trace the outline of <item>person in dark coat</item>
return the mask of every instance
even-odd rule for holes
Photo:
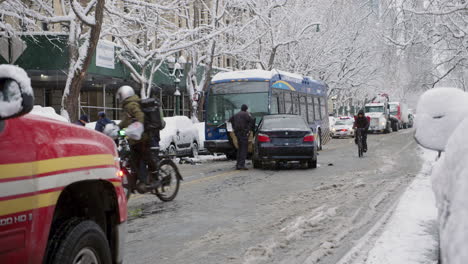
[[[100,131],[98,132],[103,132],[106,125],[110,123],[113,123],[113,121],[107,118],[105,113],[106,112],[102,111],[98,113],[98,117],[99,119],[96,123],[95,130]]]
[[[247,156],[248,148],[248,139],[250,131],[253,130],[254,124],[254,120],[251,116],[247,111],[248,106],[244,104],[241,107],[241,111],[236,114],[229,119],[229,122],[231,122],[234,129],[234,132],[238,140],[238,145],[237,158],[236,169],[241,170],[248,170],[245,166],[245,160]]]
[[[86,114],[82,114],[84,115],[81,115],[79,120],[74,123],[75,124],[82,126],[83,126],[87,125],[85,124],[89,122],[88,116]]]
[[[367,150],[367,133],[370,124],[368,118],[364,115],[364,111],[362,110],[360,110],[357,117],[355,117],[355,121],[353,127],[354,128],[360,128],[364,129],[362,136],[363,140],[363,151],[366,152]],[[358,144],[357,140],[357,136],[355,136],[355,143]]]

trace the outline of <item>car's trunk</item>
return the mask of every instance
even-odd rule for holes
[[[270,142],[275,145],[290,145],[288,146],[302,144],[304,137],[305,136],[311,132],[309,131],[293,131],[283,130],[280,130],[276,131],[262,131],[259,133],[267,135],[270,137]]]

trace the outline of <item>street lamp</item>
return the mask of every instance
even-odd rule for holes
[[[181,94],[179,88],[180,80],[183,76],[184,66],[186,62],[186,59],[182,56],[180,56],[177,60],[175,57],[171,56],[167,59],[168,63],[169,75],[173,78],[175,89],[174,95],[176,100],[176,104],[175,115],[179,115],[180,113],[180,98]]]

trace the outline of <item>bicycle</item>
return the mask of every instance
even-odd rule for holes
[[[355,135],[357,140],[358,150],[358,155],[359,157],[363,157],[364,150],[363,141],[363,133],[365,133],[365,129],[363,128],[356,128],[356,132]]]
[[[136,187],[140,180],[136,172],[132,171],[130,164],[130,148],[124,132],[119,132],[119,146],[118,150],[120,159],[120,170],[119,174],[122,178],[123,186],[127,200],[128,201],[132,193],[136,190],[141,194],[147,193],[149,192],[157,196],[161,201],[165,202],[172,201],[176,196],[180,187],[180,183],[183,179],[176,165],[168,154],[158,155],[160,160],[157,166],[157,173],[154,174],[149,171],[147,165],[145,165],[147,175],[151,175],[149,183],[144,185],[145,189],[143,190]],[[151,151],[152,159],[159,151],[159,149],[155,147],[151,147]]]

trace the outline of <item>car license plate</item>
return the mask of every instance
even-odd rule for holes
[[[218,132],[222,133],[226,133],[226,129],[223,128],[218,130],[220,131]]]

